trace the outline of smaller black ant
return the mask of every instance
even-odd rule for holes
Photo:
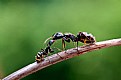
[[[41,49],[41,51],[39,51],[35,57],[36,62],[38,63],[44,60],[43,58],[49,54],[47,53],[50,53],[55,52],[49,47],[51,46],[47,46],[45,49]]]

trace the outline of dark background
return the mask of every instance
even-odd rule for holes
[[[40,49],[45,47],[45,45],[43,46],[44,41],[54,33],[57,32],[70,32],[76,35],[79,31],[85,31],[91,33],[95,36],[97,41],[101,41],[110,39],[119,38],[121,37],[121,0],[0,0],[0,79],[19,69],[29,64],[34,62],[36,53],[40,50]],[[42,70],[32,74],[22,79],[23,80],[63,80],[61,79],[68,80],[121,80],[121,47],[113,47],[91,52],[59,63],[46,68]],[[56,47],[61,48],[61,41],[59,40],[52,46]],[[72,42],[71,44],[67,44],[67,48],[71,48],[74,47]],[[80,45],[84,45],[81,42]]]

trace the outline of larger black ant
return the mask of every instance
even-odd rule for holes
[[[62,39],[62,48],[65,48],[65,41],[69,43],[71,42],[69,41],[76,42],[77,42],[77,46],[78,48],[78,43],[79,41],[85,44],[92,44],[96,42],[95,37],[91,34],[86,33],[88,32],[79,32],[76,37],[75,35],[71,33],[67,33],[63,34],[60,32],[58,32],[54,34],[53,33],[52,37],[48,38],[45,42],[46,44],[47,40],[49,40],[49,43],[48,41],[47,46],[51,46],[56,40],[61,39]],[[48,39],[52,38],[51,40]]]
[[[96,42],[95,37],[91,34],[86,33],[88,32],[79,32],[76,37],[74,34],[70,33],[66,33],[64,34],[60,32],[58,32],[54,34],[53,33],[52,37],[51,37],[47,39],[46,39],[45,43],[49,40],[49,43],[48,41],[47,46],[44,50],[43,48],[40,52],[39,51],[36,57],[36,62],[38,63],[42,61],[44,57],[45,56],[49,55],[47,54],[53,52],[53,50],[49,47],[52,46],[53,43],[57,40],[62,39],[62,48],[65,48],[65,41],[69,43],[71,42],[69,41],[76,42],[77,42],[77,49],[78,47],[78,43],[79,41],[85,44],[92,44]],[[48,39],[52,39],[50,40]]]

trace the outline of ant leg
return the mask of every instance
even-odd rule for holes
[[[73,44],[77,49],[75,50],[78,50],[78,40],[76,46],[74,42]]]
[[[75,42],[74,41],[73,44],[75,48],[76,46]]]
[[[86,41],[87,41],[85,38],[84,43],[86,46]]]
[[[77,49],[78,51],[78,42],[76,46],[75,42],[73,42],[74,47],[77,47],[76,51]]]
[[[67,40],[62,39],[62,44],[63,46],[62,51],[64,48],[65,54],[66,52],[66,47],[65,49],[66,46],[65,41]]]
[[[76,49],[79,55],[79,51],[78,48],[79,42],[77,40],[77,49]]]
[[[49,53],[53,53],[55,51],[51,48],[49,48]]]
[[[77,51],[78,49],[78,40],[77,42]]]
[[[62,39],[62,50],[65,50],[65,46],[66,46],[64,39]]]
[[[53,47],[59,51],[64,51],[60,49],[61,48]]]
[[[48,54],[51,50],[50,46],[47,46],[44,51],[44,57],[48,57]],[[47,58],[50,64],[52,62]]]

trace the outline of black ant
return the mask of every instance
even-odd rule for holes
[[[38,63],[44,60],[43,58],[49,54],[47,53],[50,53],[55,52],[49,47],[51,46],[47,46],[45,49],[41,49],[41,51],[39,51],[35,57],[37,63]]]
[[[51,46],[56,40],[62,39],[62,48],[66,49],[65,48],[65,41],[69,43],[71,42],[69,41],[76,42],[77,42],[77,46],[78,48],[78,43],[79,41],[85,44],[92,44],[96,42],[95,37],[91,34],[86,33],[88,32],[79,32],[76,37],[74,34],[70,33],[66,33],[64,34],[60,32],[58,32],[52,35],[53,36],[49,38],[45,41],[46,44],[47,40],[49,40],[49,42],[48,42],[47,46]],[[50,41],[49,39],[52,38]]]

